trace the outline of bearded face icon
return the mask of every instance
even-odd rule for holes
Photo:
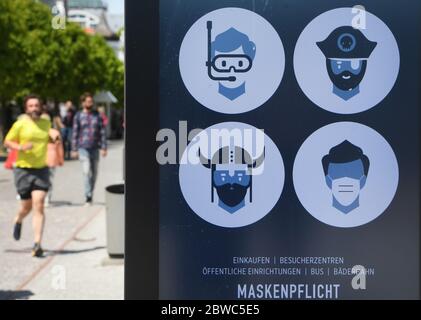
[[[215,201],[214,191],[216,191],[218,198],[218,206],[230,213],[235,213],[246,205],[246,199],[247,191],[249,194],[249,201],[252,202],[253,182],[253,170],[259,167],[263,164],[265,156],[264,150],[257,159],[253,159],[247,151],[240,147],[237,146],[233,147],[223,147],[216,152],[211,159],[206,158],[199,149],[199,155],[201,163],[204,167],[211,170],[211,202]]]
[[[377,43],[369,40],[361,31],[350,26],[344,26],[336,29],[324,40],[316,43],[326,58],[326,65],[329,77],[333,84],[333,93],[339,97],[346,101],[359,94],[360,90],[360,85],[366,73],[368,60],[373,51],[376,47]]]

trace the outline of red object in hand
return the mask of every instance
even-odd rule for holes
[[[5,163],[4,162],[4,167],[7,169],[12,170],[14,168],[14,164],[16,163],[18,155],[18,151],[16,150],[11,150],[9,153]]]
[[[46,162],[48,167],[50,168],[54,168],[58,166],[63,166],[64,162],[64,150],[62,142],[60,140],[54,143],[48,143],[47,156]]]

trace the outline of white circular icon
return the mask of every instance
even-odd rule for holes
[[[182,79],[188,91],[202,105],[214,111],[227,114],[235,114],[247,112],[261,106],[272,96],[279,86],[283,76],[285,65],[285,54],[281,39],[271,24],[258,14],[248,10],[237,8],[224,8],[208,13],[193,24],[185,36],[180,49],[179,64]]]
[[[303,144],[298,152],[294,163],[293,174],[294,187],[301,203],[310,214],[320,221],[332,226],[341,227],[354,227],[363,225],[375,219],[385,211],[393,199],[398,186],[399,174],[398,164],[395,154],[386,140],[374,130],[361,124],[350,122],[338,122],[326,126],[313,133]]]
[[[394,36],[386,24],[373,14],[365,11],[356,11],[352,8],[339,8],[321,14],[308,24],[300,36],[297,42],[294,55],[294,67],[297,80],[302,90],[309,99],[318,106],[328,111],[340,114],[352,114],[365,111],[377,105],[389,94],[397,79],[400,66],[400,57],[398,45]]]
[[[179,180],[182,193],[189,206],[199,217],[212,224],[228,228],[243,227],[254,223],[261,219],[269,213],[277,203],[282,192],[285,176],[283,160],[279,151],[274,143],[264,132],[246,124],[234,122],[227,122],[214,125],[203,131],[195,137],[185,150],[182,157],[179,172]]]

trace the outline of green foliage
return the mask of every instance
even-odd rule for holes
[[[124,94],[124,66],[117,58],[112,50],[101,37],[86,34],[77,24],[66,23],[66,28],[56,30],[51,27],[52,17],[49,7],[43,4],[29,0],[0,0],[0,101],[9,101],[13,99],[17,99],[30,92],[35,92],[46,98],[57,101],[63,101],[69,99],[76,100],[84,91],[96,92],[102,90],[109,90],[119,99],[119,103],[123,104]]]

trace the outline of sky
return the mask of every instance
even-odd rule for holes
[[[106,0],[104,1],[108,3],[108,13],[111,14],[123,14],[124,12],[124,0]]]

